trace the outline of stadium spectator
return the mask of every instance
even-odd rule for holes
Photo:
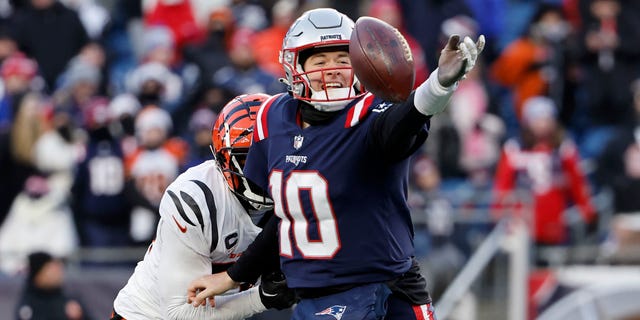
[[[84,126],[88,134],[88,139],[84,158],[79,164],[75,172],[71,195],[72,207],[82,246],[87,247],[114,247],[130,245],[129,229],[131,206],[128,202],[125,195],[125,181],[124,158],[120,143],[111,133],[109,127],[112,121],[109,111],[109,100],[102,98],[98,98],[93,100],[83,112],[85,120]]]
[[[568,71],[576,66],[571,63],[575,54],[575,46],[571,48],[570,37],[570,25],[565,18],[561,7],[549,4],[543,4],[538,7],[537,12],[533,15],[525,32],[506,47],[498,56],[490,67],[490,75],[497,83],[510,89],[513,96],[513,106],[517,119],[522,119],[523,103],[531,97],[544,95],[552,98],[555,104],[561,108],[558,113],[562,124],[567,126],[575,108],[575,88],[577,79],[573,76],[577,73]]]
[[[54,110],[55,117],[64,115],[68,117],[70,127],[75,130],[83,127],[84,123],[84,109],[98,94],[98,90],[102,80],[99,68],[85,60],[80,59],[72,60],[66,71],[60,78],[60,85],[53,98],[55,103]]]
[[[296,0],[278,0],[271,9],[272,24],[267,28],[255,34],[251,42],[255,58],[258,66],[268,72],[279,78],[284,77],[284,72],[279,61],[279,53],[282,41],[291,24],[296,19],[298,6]]]
[[[414,89],[416,88],[427,79],[429,72],[428,66],[426,63],[424,52],[417,40],[407,32],[405,27],[401,9],[396,0],[376,0],[371,3],[368,15],[382,20],[399,30],[406,40],[412,52],[415,69],[415,76]],[[466,36],[459,33],[457,33],[457,35]]]
[[[46,84],[46,92],[53,92],[56,88],[56,80],[63,71],[71,58],[78,54],[83,47],[88,43],[89,38],[76,12],[67,8],[56,0],[31,0],[29,6],[16,12],[11,26],[10,26],[20,50],[36,60]]]
[[[221,68],[231,64],[228,52],[228,42],[233,32],[234,26],[233,15],[229,8],[224,7],[214,10],[210,15],[207,27],[207,35],[204,42],[192,45],[186,46],[184,50],[184,54],[185,62],[195,65],[199,70],[197,79],[190,96],[185,98],[185,104],[189,106],[189,111],[193,111],[199,108],[208,108],[215,112],[219,112],[222,108],[233,96],[221,88],[215,85],[214,80],[214,74]],[[176,122],[180,123],[184,123],[188,121],[191,112],[185,112],[176,116]]]
[[[588,10],[583,13],[583,29],[580,35],[580,42],[582,49],[582,55],[581,60],[584,74],[582,85],[584,96],[582,114],[588,116],[581,129],[580,144],[583,155],[588,158],[596,158],[611,137],[615,130],[614,126],[621,125],[628,121],[633,119],[632,97],[628,89],[633,81],[640,76],[640,48],[633,44],[640,43],[640,12],[635,2],[612,0],[594,0],[585,2],[588,6]]]
[[[68,200],[73,177],[72,172],[82,152],[82,145],[71,140],[65,129],[66,125],[61,122],[46,125],[46,130],[36,136],[32,132],[22,137],[26,142],[22,151],[33,166],[33,170],[25,181],[22,191],[15,197],[8,215],[0,231],[0,252],[4,259],[0,260],[0,268],[11,275],[24,266],[25,260],[29,252],[41,249],[61,257],[69,257],[77,248],[77,234]],[[41,102],[37,97],[23,106],[26,121],[40,121]],[[27,122],[24,127],[28,130],[36,128]],[[50,121],[64,121],[62,117]],[[35,139],[35,142],[28,143],[30,139]]]
[[[103,4],[95,0],[60,0],[64,5],[76,11],[90,39],[96,41],[102,38],[104,29],[110,21],[110,14]]]
[[[590,233],[597,228],[597,213],[592,203],[590,186],[580,165],[580,158],[576,145],[565,135],[564,131],[557,121],[557,109],[551,99],[546,97],[534,97],[527,100],[524,104],[522,115],[522,131],[519,139],[512,138],[505,143],[496,171],[494,188],[495,208],[512,210],[517,214],[531,204],[533,217],[530,218],[533,240],[537,246],[562,245],[570,244],[567,224],[564,216],[571,203],[575,203]],[[522,196],[521,191],[530,193],[531,199]]]
[[[135,95],[138,99],[141,106],[156,105],[172,114],[177,111],[183,94],[183,83],[180,77],[168,68],[167,66],[157,62],[148,62],[140,65],[128,74],[126,82],[127,92]]]
[[[112,90],[109,77],[106,52],[103,46],[97,42],[91,42],[82,48],[82,50],[75,57],[70,60],[69,65],[65,71],[58,79],[58,88],[63,85],[64,85],[66,73],[75,65],[82,63],[98,70],[100,75],[100,79],[97,91],[98,95],[105,95]]]
[[[604,148],[604,150],[598,160],[596,169],[595,180],[599,186],[609,187],[613,193],[613,204],[614,212],[619,213],[627,213],[640,212],[640,168],[640,80],[636,80],[633,84],[632,89],[634,100],[633,105],[635,114],[633,121],[619,127],[611,140]]]
[[[139,56],[138,58],[141,63],[154,62],[160,63],[168,68],[176,64],[175,40],[174,39],[170,29],[166,26],[162,25],[153,25],[145,27],[144,36],[141,40]]]
[[[418,156],[413,163],[410,177],[413,187],[410,191],[408,198],[415,229],[416,257],[424,257],[421,261],[421,266],[425,266],[424,274],[428,274],[432,279],[428,284],[430,293],[435,297],[440,297],[457,273],[464,265],[466,258],[457,242],[468,240],[463,236],[456,239],[456,218],[454,209],[450,201],[440,192],[440,185],[441,181],[437,166],[427,156]]]
[[[127,180],[127,187],[126,194],[133,206],[131,225],[131,237],[135,243],[147,243],[153,236],[159,218],[156,213],[160,205],[160,201],[164,191],[170,183],[178,176],[185,160],[187,149],[186,143],[181,139],[172,136],[172,121],[168,113],[159,107],[150,105],[141,110],[136,117],[135,124],[135,130],[138,141],[138,147],[135,152],[126,156],[125,161],[125,169]]]
[[[139,101],[136,97],[130,94],[121,94],[114,97],[109,104],[109,115],[113,120],[111,128],[113,136],[120,142],[122,151],[125,157],[133,153],[137,150],[138,143],[135,134],[135,118],[141,108]]]
[[[45,129],[40,103],[41,99],[37,93],[28,93],[21,98],[19,104],[14,104],[15,110],[6,110],[8,119],[2,124],[7,126],[2,128],[0,135],[0,169],[4,182],[0,188],[0,221],[3,221],[7,215],[16,195],[23,189],[26,179],[36,171],[32,153],[36,142]]]
[[[447,113],[435,119],[431,123],[429,141],[425,144],[424,152],[431,157],[438,167],[443,180],[441,187],[446,194],[451,195],[451,199],[455,205],[464,205],[470,202],[480,205],[481,201],[475,197],[481,196],[480,192],[487,191],[493,179],[493,172],[500,154],[501,143],[505,132],[505,125],[501,118],[489,112],[489,96],[482,78],[483,64],[479,62],[467,75],[467,79],[461,83],[456,91],[452,96]]]
[[[424,52],[426,64],[430,69],[438,65],[439,52],[444,44],[439,41],[441,27],[444,21],[450,18],[460,15],[464,15],[469,17],[473,16],[465,0],[448,0],[450,1],[434,0],[417,1],[409,0],[397,0],[402,10],[402,16],[408,33],[414,37],[420,44]]]
[[[188,142],[190,142],[190,148],[185,167],[188,168],[203,162],[211,157],[210,141],[210,137],[212,129],[211,124],[215,122],[217,114],[211,110],[206,108],[200,108],[194,112],[191,116],[188,127],[189,137]]]
[[[634,99],[633,103],[635,114],[634,122],[618,128],[610,141],[605,147],[597,162],[596,180],[599,186],[609,188],[613,196],[613,211],[615,215],[611,220],[611,227],[609,236],[603,245],[604,253],[607,258],[627,262],[638,262],[638,257],[632,253],[640,241],[640,230],[638,222],[640,218],[640,166],[640,80],[635,80],[632,86],[632,91]]]
[[[19,320],[42,319],[63,319],[78,320],[89,319],[89,317],[79,300],[70,296],[64,291],[63,286],[65,279],[65,266],[63,261],[46,252],[38,251],[30,254],[28,258],[29,263],[27,276],[23,291],[15,310],[15,319]]]
[[[231,61],[231,65],[220,68],[214,75],[213,81],[215,86],[221,88],[227,92],[234,96],[244,93],[258,93],[277,94],[285,91],[285,86],[280,83],[276,77],[264,70],[256,64],[256,60],[251,43],[252,42],[253,32],[248,29],[239,29],[234,32],[231,40],[229,54]]]
[[[191,0],[158,0],[150,10],[144,13],[143,19],[147,27],[159,25],[168,27],[171,32],[175,44],[174,49],[174,62],[181,61],[181,50],[186,44],[196,42],[202,40],[205,33],[203,28],[195,19],[192,9]]]
[[[230,0],[229,6],[232,11],[238,29],[247,29],[254,33],[267,27],[269,23],[266,13],[262,6],[258,5],[255,1],[247,0]]]
[[[17,44],[11,35],[11,31],[7,27],[0,24],[0,62],[3,62],[7,58],[18,52],[18,48]]]

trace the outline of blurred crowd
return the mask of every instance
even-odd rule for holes
[[[505,215],[528,211],[533,243],[539,246],[569,245],[574,239],[566,214],[572,210],[578,213],[585,232],[598,232],[613,251],[640,238],[640,82],[640,4],[630,0],[423,0],[373,0],[351,1],[307,0],[0,0],[0,268],[0,272],[12,275],[25,267],[28,254],[39,249],[64,258],[80,248],[125,247],[148,244],[154,235],[160,198],[168,184],[187,167],[211,158],[211,127],[222,106],[231,98],[242,93],[285,93],[278,53],[287,28],[301,12],[315,7],[332,6],[356,20],[362,14],[377,17],[400,29],[413,51],[418,86],[436,66],[439,52],[450,35],[486,36],[488,45],[479,64],[458,87],[445,114],[433,118],[427,143],[416,154],[410,177],[409,198],[417,221],[426,227],[416,229],[416,247],[421,255],[455,243],[462,257],[470,255],[469,240],[474,230],[458,226],[460,208],[484,211],[489,225]],[[613,228],[601,222],[603,207],[614,213]],[[605,205],[594,200],[600,192],[613,195]]]

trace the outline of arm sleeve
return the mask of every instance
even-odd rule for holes
[[[187,244],[173,221],[162,220],[158,228],[156,243],[151,250],[162,250],[159,260],[158,277],[161,299],[165,303],[167,319],[211,319],[212,313],[212,308],[196,308],[187,302],[186,294],[189,283],[196,278],[210,273],[211,263],[208,257],[202,252],[198,252],[194,247]],[[199,228],[188,228],[186,235],[190,233],[201,232]],[[161,241],[161,248],[157,245]]]
[[[245,282],[254,283],[260,275],[280,270],[279,259],[279,249],[277,235],[277,229],[279,220],[276,216],[272,216],[266,224],[262,231],[244,252],[237,262],[227,270],[230,277],[237,282]]]
[[[595,209],[592,204],[591,199],[591,191],[589,183],[579,165],[580,161],[578,152],[574,144],[570,142],[563,142],[561,146],[562,163],[565,171],[569,179],[569,186],[572,197],[574,201],[578,206],[585,222],[591,222],[595,217]]]
[[[187,216],[192,221],[198,221],[191,209],[179,208],[180,204],[169,195],[169,190],[178,191],[184,191],[193,197],[198,204],[206,201],[198,197],[199,193],[189,183],[189,186],[182,185],[170,187],[165,194],[160,205],[160,213],[162,218],[158,226],[155,243],[151,250],[159,250],[158,267],[159,298],[165,309],[167,319],[175,320],[182,319],[244,319],[244,314],[240,313],[233,316],[229,315],[223,318],[216,317],[217,309],[208,307],[194,307],[188,303],[186,293],[190,282],[194,279],[211,273],[210,243],[211,239],[207,235],[212,233],[209,228],[202,228],[200,224],[193,225],[184,220],[181,213]],[[206,205],[200,205],[201,210],[206,210]],[[203,212],[203,216],[209,216],[208,212]],[[257,310],[255,307],[250,310]]]
[[[255,314],[260,313],[266,310],[260,299],[258,286],[245,291],[233,294],[215,297],[216,307],[211,307],[207,304],[206,306],[194,307],[189,304],[185,304],[182,297],[175,297],[170,300],[168,304],[179,306],[184,309],[182,313],[174,315],[170,315],[170,319],[196,319],[219,320],[240,320],[245,319]]]
[[[374,120],[372,139],[372,143],[375,149],[380,150],[381,156],[389,162],[399,161],[411,155],[427,139],[427,127],[431,117],[421,113],[413,106],[414,92],[409,97],[406,102],[394,105]]]
[[[431,116],[444,110],[458,84],[446,88],[439,84],[437,78],[438,68],[431,73],[430,77],[415,90],[405,102],[395,105],[384,112],[375,120],[372,137],[374,146],[379,146],[383,158],[391,162],[399,161],[408,157],[422,145],[427,137],[427,128]]]

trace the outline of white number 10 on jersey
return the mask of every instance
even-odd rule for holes
[[[306,258],[315,259],[325,259],[332,258],[341,247],[335,215],[329,200],[329,193],[327,181],[317,171],[296,171],[291,173],[286,181],[283,181],[283,173],[279,171],[273,171],[270,177],[270,186],[275,206],[275,213],[281,220],[279,232],[280,254],[286,256],[293,257],[293,250],[292,239],[299,252]],[[299,194],[303,190],[308,191],[313,212],[306,215],[316,215],[319,240],[310,240],[308,231],[309,223],[304,211]]]

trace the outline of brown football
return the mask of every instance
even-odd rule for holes
[[[407,42],[397,29],[383,21],[372,17],[364,16],[357,20],[350,39],[349,50],[352,66],[357,77],[367,90],[375,95],[388,101],[403,101],[407,99],[414,85],[415,71],[412,54]]]

